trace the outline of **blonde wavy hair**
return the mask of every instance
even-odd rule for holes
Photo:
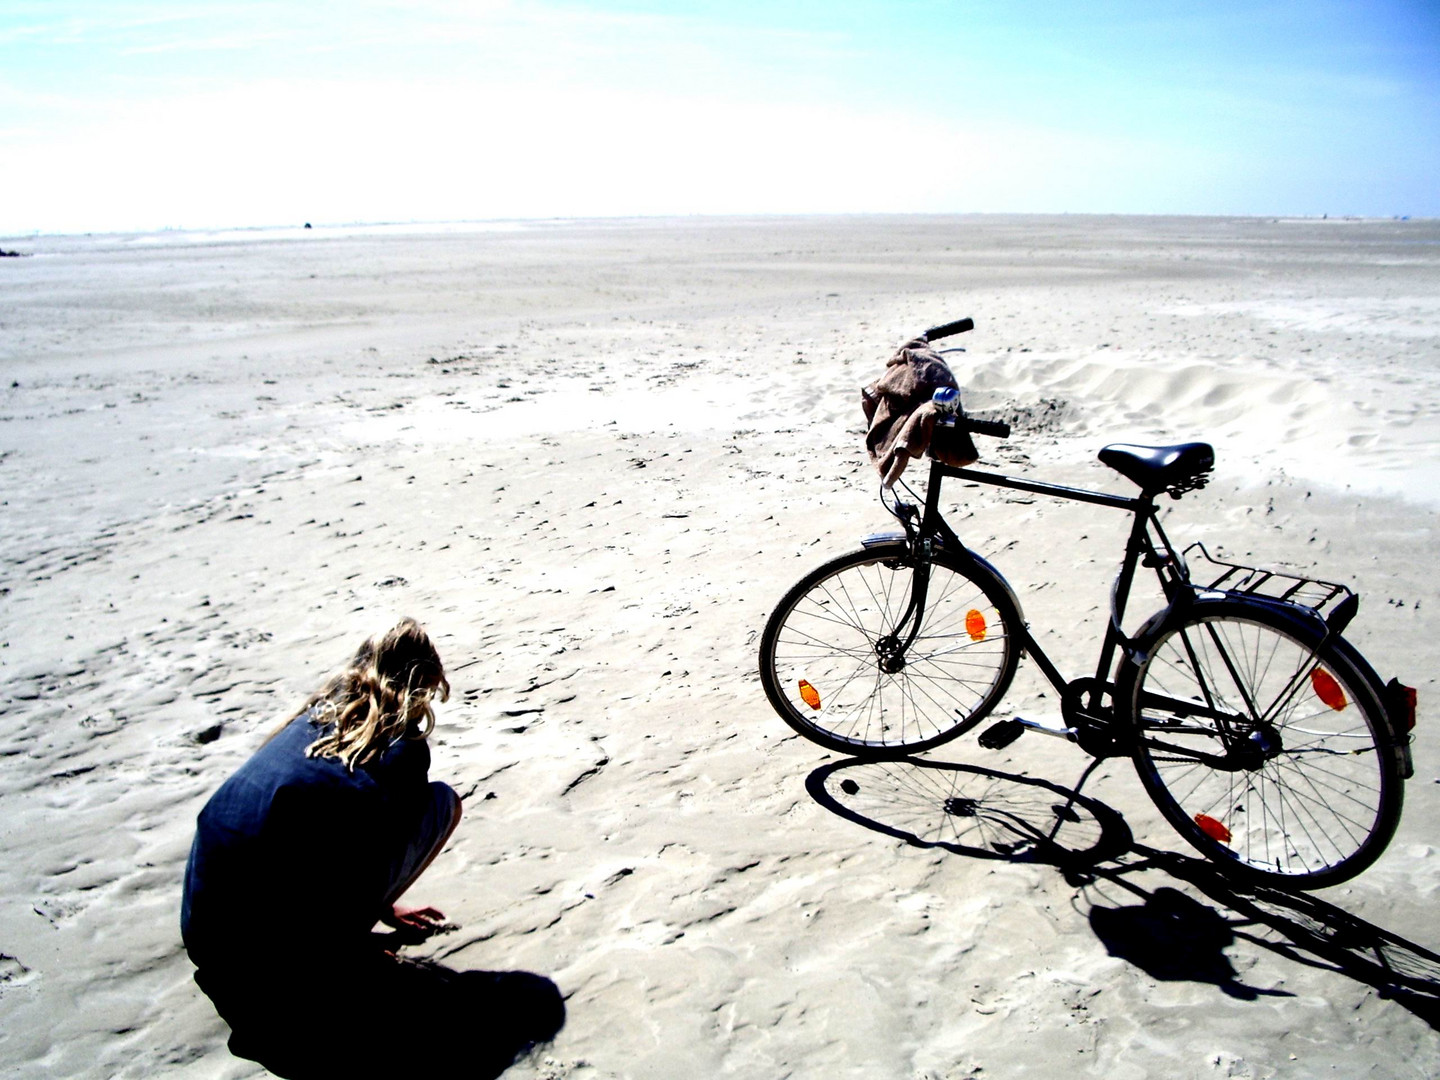
[[[332,728],[307,747],[305,756],[336,758],[351,771],[375,758],[399,738],[425,739],[433,729],[435,720],[431,699],[438,693],[442,702],[448,699],[450,687],[436,649],[422,627],[414,619],[404,618],[385,634],[366,639],[343,670],[331,677],[295,714],[295,718],[309,712],[311,723]]]

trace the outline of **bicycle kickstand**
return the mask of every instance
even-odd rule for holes
[[[1064,824],[1069,821],[1077,820],[1072,811],[1073,806],[1078,799],[1085,784],[1093,773],[1105,759],[1097,756],[1087,766],[1072,790],[1068,799],[1064,805],[1055,809],[1056,815],[1056,822],[1046,841],[1053,843]]]

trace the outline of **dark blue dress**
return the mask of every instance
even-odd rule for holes
[[[306,757],[304,750],[324,732],[304,714],[292,721],[228,779],[201,811],[186,871],[181,919],[183,940],[200,970],[246,967],[263,955],[294,944],[343,953],[362,946],[381,911],[408,846],[430,802],[428,745],[421,739],[398,739],[378,759],[350,771],[335,758]]]
[[[197,968],[195,979],[232,1030],[228,1048],[238,1056],[254,1059],[278,1076],[297,1079],[448,1074],[458,1062],[471,1077],[496,1077],[531,1043],[551,1039],[564,1022],[564,1002],[552,981],[526,972],[453,971],[432,962],[398,961],[375,945],[370,932],[385,906],[451,828],[460,802],[450,787],[428,781],[429,750],[423,739],[397,740],[375,761],[351,772],[334,759],[305,757],[304,749],[323,733],[304,716],[291,722],[224,783],[201,811],[186,872],[181,920],[184,943]]]

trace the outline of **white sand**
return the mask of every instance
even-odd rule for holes
[[[434,768],[466,796],[466,821],[414,894],[462,926],[417,951],[459,967],[523,967],[553,976],[569,996],[570,1022],[556,1042],[513,1068],[514,1077],[860,1077],[1433,1076],[1440,1071],[1440,939],[1433,913],[1440,873],[1435,659],[1440,615],[1433,558],[1440,491],[1440,223],[1065,218],[564,221],[505,228],[5,239],[32,258],[0,260],[0,498],[4,498],[0,754],[0,1071],[8,1076],[241,1077],[261,1072],[225,1051],[226,1030],[194,983],[177,934],[180,880],[197,810],[269,728],[365,635],[413,613],[435,634],[457,687],[434,739]],[[861,445],[857,391],[904,336],[965,313],[979,324],[952,359],[971,408],[1030,411],[1009,444],[983,443],[988,462],[1035,476],[1125,490],[1093,457],[1106,441],[1211,439],[1220,459],[1212,486],[1173,507],[1172,535],[1351,582],[1364,600],[1350,635],[1381,671],[1419,686],[1422,714],[1404,820],[1388,854],[1357,881],[1291,905],[1205,891],[1132,850],[1075,879],[1048,865],[913,844],[835,813],[805,787],[860,780],[852,810],[895,832],[994,850],[995,837],[963,832],[942,806],[956,790],[1042,816],[1058,798],[1019,775],[1073,785],[1088,759],[1073,746],[1032,736],[999,753],[962,738],[921,766],[846,766],[785,728],[760,693],[754,650],[768,609],[801,572],[887,523]],[[1120,515],[956,486],[962,535],[1007,571],[1057,660],[1082,675],[1122,540]],[[1191,854],[1149,805],[1127,761],[1110,761],[1086,788],[1151,850]],[[1045,712],[1040,676],[1024,668],[1010,699],[1018,711]],[[1176,941],[1198,943],[1177,971],[1131,961],[1177,952]],[[1088,814],[1072,834],[1079,849],[1103,838]]]

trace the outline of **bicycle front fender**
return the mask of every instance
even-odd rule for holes
[[[962,544],[957,545],[941,545],[940,550],[952,556],[976,566],[982,574],[992,579],[1010,603],[1017,617],[1019,627],[1028,626],[1018,595],[1003,574],[990,562]],[[912,557],[913,552],[904,531],[895,530],[870,534],[862,538],[861,544],[866,550],[877,551],[891,545],[897,547],[896,557]]]
[[[1003,591],[1019,618],[1019,626],[1028,627],[1019,598],[1004,575],[991,562],[966,548],[962,548],[963,552],[972,561],[990,575]]]
[[[871,549],[892,544],[906,544],[907,538],[906,534],[900,530],[892,530],[869,534],[861,539],[862,548]]]

